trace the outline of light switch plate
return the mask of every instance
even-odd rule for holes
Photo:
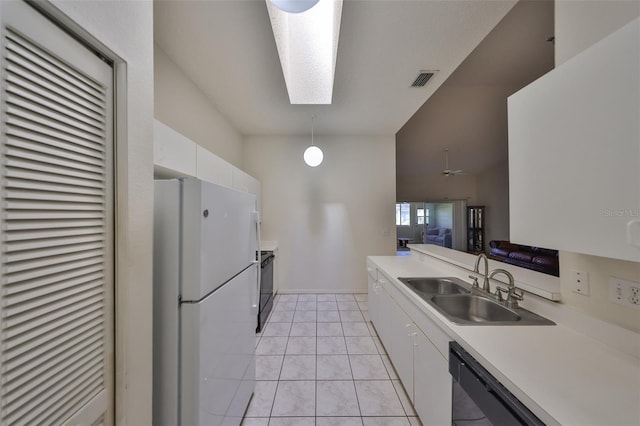
[[[589,278],[587,272],[575,270],[571,270],[571,280],[572,292],[586,296],[590,295],[589,294]]]

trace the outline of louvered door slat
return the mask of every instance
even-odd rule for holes
[[[7,81],[12,84],[18,85],[24,87],[23,81],[27,83],[27,87],[35,93],[45,92],[60,99],[59,102],[68,102],[73,104],[86,110],[90,110],[99,115],[103,113],[102,107],[86,99],[64,89],[32,72],[29,68],[23,67],[14,63],[7,63],[7,70],[11,72],[7,77]]]
[[[70,329],[64,336],[44,343],[38,346],[31,346],[25,345],[22,347],[16,348],[12,351],[13,357],[6,362],[7,374],[12,374],[12,379],[15,379],[28,372],[40,365],[46,365],[50,359],[57,357],[60,353],[64,353],[85,340],[90,338],[96,333],[100,334],[102,327],[102,319],[99,317],[91,322],[86,322],[80,326]]]
[[[18,105],[8,103],[6,113],[10,122],[15,119],[16,124],[22,123],[23,126],[28,128],[31,127],[41,133],[47,132],[49,129],[54,130],[83,139],[97,143],[101,141],[104,135],[97,132],[89,131],[85,131],[79,123],[71,121],[62,121],[48,114],[43,114],[35,105],[28,109]]]
[[[16,304],[9,309],[4,313],[3,318],[9,318],[24,314],[28,314],[32,315],[36,312],[44,312],[45,310],[56,309],[76,297],[81,298],[86,297],[87,292],[100,288],[103,284],[101,280],[95,280],[88,285],[84,283],[71,287],[67,288],[63,291],[49,293],[36,299],[31,299],[24,303],[20,304]]]
[[[83,180],[80,182],[76,179],[64,176],[25,169],[12,169],[6,171],[5,177],[7,178],[7,182],[10,183],[14,181],[13,179],[20,180],[30,181],[34,184],[42,183],[47,184],[56,184],[65,185],[70,187],[87,188],[97,189],[104,191],[104,182],[92,180]]]
[[[13,210],[39,210],[43,211],[50,210],[81,211],[101,211],[105,208],[101,203],[83,204],[58,202],[54,201],[34,201],[18,199],[14,200],[8,200],[6,203],[6,208]]]
[[[99,196],[59,192],[24,190],[26,189],[15,190],[11,187],[7,187],[6,195],[17,199],[19,198],[23,200],[34,200],[51,201],[71,203],[80,203],[103,204],[103,197]]]
[[[9,265],[24,261],[37,261],[42,258],[51,257],[64,254],[71,254],[82,251],[97,249],[101,248],[103,245],[102,239],[99,239],[98,241],[65,245],[57,247],[46,247],[46,248],[16,252],[6,257],[6,264]]]
[[[14,367],[12,371],[12,375],[6,377],[5,383],[8,392],[12,392],[25,384],[33,381],[46,370],[57,363],[66,358],[78,348],[80,349],[92,345],[101,341],[100,333],[98,328],[93,328],[93,334],[85,336],[80,339],[76,338],[65,341],[63,345],[58,346],[38,357],[30,357],[28,361]]]
[[[77,120],[87,125],[93,126],[97,129],[101,129],[101,121],[99,116],[92,117],[89,110],[82,110],[77,106],[70,105],[70,103],[65,101],[60,102],[56,101],[50,101],[48,96],[43,96],[39,93],[35,93],[16,85],[6,89],[9,94],[9,100],[13,99],[19,105],[21,104],[29,106],[31,102],[49,111],[62,117],[66,120]]]
[[[81,344],[71,348],[58,359],[52,359],[49,364],[44,364],[39,366],[35,369],[19,377],[18,380],[12,381],[8,380],[5,386],[7,391],[5,396],[7,404],[11,404],[21,399],[28,393],[39,393],[43,386],[53,381],[71,365],[76,363],[85,358],[87,354],[99,352],[101,349],[101,339],[97,338],[92,341],[86,341]]]
[[[37,102],[45,102],[50,101],[55,104],[59,105],[67,111],[71,111],[80,114],[93,122],[99,121],[102,112],[100,108],[91,104],[83,103],[78,103],[77,99],[71,100],[63,96],[64,92],[54,91],[51,86],[44,86],[38,83],[38,79],[31,76],[31,78],[27,77],[14,75],[10,78],[11,88],[6,90],[24,97],[34,98],[36,97],[41,100]]]
[[[41,414],[39,418],[53,419],[53,424],[62,424],[67,417],[66,413],[75,412],[83,406],[89,403],[95,394],[99,392],[103,387],[103,382],[100,374],[96,374],[91,378],[86,380],[73,391],[65,401],[58,405],[53,405],[46,411]]]
[[[27,69],[63,89],[99,106],[103,103],[103,98],[101,93],[88,86],[82,87],[82,83],[68,74],[56,69],[29,52],[18,45],[9,40],[7,44],[6,58],[8,62],[17,64]]]
[[[35,281],[39,278],[50,276],[54,276],[62,273],[95,265],[100,263],[100,259],[95,257],[90,257],[92,258],[70,261],[66,261],[63,263],[54,263],[46,267],[28,269],[28,270],[22,272],[11,274],[6,274],[6,281],[7,287],[14,286],[17,284],[23,284],[27,281]]]
[[[99,298],[94,296],[84,300],[85,304],[79,310],[77,306],[68,306],[58,311],[51,312],[45,317],[37,317],[27,324],[6,330],[5,338],[12,341],[6,347],[7,351],[22,345],[30,346],[36,346],[46,342],[59,331],[65,330],[65,327],[72,327],[77,325],[77,320],[84,320],[85,315],[87,319],[94,319],[94,317],[89,315],[99,316],[101,307]]]
[[[98,99],[97,105],[103,105],[104,99],[103,88],[94,81],[72,67],[45,52],[38,46],[32,43],[27,39],[9,29],[7,36],[7,49],[11,52],[15,52],[19,54],[36,65],[36,69],[53,70],[52,74],[77,88],[83,93],[91,94]],[[63,85],[64,88],[70,89],[68,85]]]
[[[87,380],[93,380],[101,375],[101,360],[99,356],[94,359],[90,359],[79,365],[75,365],[71,370],[71,374],[67,375],[61,374],[58,381],[52,383],[49,388],[41,389],[39,394],[34,393],[26,395],[24,399],[29,402],[21,406],[6,404],[4,408],[8,411],[12,411],[13,415],[8,418],[9,422],[15,422],[25,424],[32,424],[37,423],[37,417],[46,409],[57,404],[56,396],[60,397],[59,392],[64,389],[72,390]]]
[[[112,313],[107,309],[113,289],[112,258],[113,231],[111,110],[113,71],[93,55],[85,53],[68,55],[40,32],[37,41],[25,35],[34,24],[6,25],[4,9],[11,9],[22,19],[32,13],[39,27],[60,31],[22,2],[2,2],[2,84],[1,89],[3,134],[0,149],[2,165],[0,180],[0,228],[2,237],[0,291],[0,424],[62,424],[73,418],[82,418],[83,406],[102,407],[101,395],[114,395],[108,388],[112,382]],[[64,33],[48,33],[63,45],[84,49]],[[112,415],[103,408],[89,418],[91,423]]]
[[[45,249],[54,247],[56,248],[76,244],[81,244],[93,242],[104,242],[104,235],[89,235],[87,236],[81,236],[72,238],[66,237],[57,239],[53,239],[29,241],[21,241],[5,244],[5,249],[7,249],[7,258],[18,253],[22,254],[23,251]]]
[[[41,229],[17,230],[11,233],[11,237],[7,238],[7,242],[30,240],[36,240],[46,238],[55,238],[69,236],[93,234],[101,234],[102,226],[94,227],[78,227],[63,229],[58,229],[55,227],[46,228],[46,231]]]
[[[16,117],[11,117],[7,120],[13,125],[7,129],[7,134],[25,139],[47,143],[70,150],[83,153],[89,156],[93,156],[103,159],[103,146],[94,140],[89,140],[52,129],[48,129],[41,126],[36,126],[32,123],[20,119]],[[85,151],[78,151],[83,148]]]
[[[71,261],[75,261],[85,259],[92,259],[101,255],[100,248],[93,250],[85,250],[62,254],[55,256],[45,257],[38,259],[30,259],[20,262],[14,262],[7,265],[6,272],[8,274],[16,274],[20,272],[25,272],[33,270],[38,271],[45,271],[53,263],[65,261],[67,265]],[[42,272],[43,275],[49,275],[45,272]]]
[[[104,133],[101,129],[102,127],[101,122],[92,122],[83,118],[80,120],[77,115],[65,110],[61,110],[61,106],[46,102],[37,103],[32,99],[27,98],[20,96],[16,96],[13,92],[9,92],[6,101],[10,105],[23,110],[27,110],[42,117],[52,121],[68,125],[73,128],[93,134],[99,137],[103,137]],[[40,104],[49,104],[44,106]]]
[[[59,285],[59,283],[69,280],[73,280],[86,275],[98,272],[102,272],[103,265],[96,264],[90,267],[85,266],[83,269],[73,269],[63,273],[59,273],[52,276],[51,275],[31,280],[31,285],[27,282],[22,282],[9,286],[8,284],[5,289],[5,294],[7,298],[16,294],[29,291],[40,290]]]
[[[52,404],[47,409],[42,411],[36,419],[36,422],[40,424],[47,424],[41,419],[53,419],[51,424],[62,424],[62,420],[67,418],[67,413],[73,413],[93,398],[89,395],[96,395],[103,386],[99,371],[88,377],[85,380],[73,382],[75,387],[67,386],[71,391],[64,400],[60,400],[58,404]]]
[[[42,316],[50,314],[64,308],[69,301],[84,299],[90,296],[95,296],[102,285],[102,280],[95,280],[89,283],[82,283],[74,287],[70,287],[56,293],[49,293],[38,298],[34,298],[22,303],[16,303],[12,300],[12,306],[3,313],[2,320],[7,322],[7,327],[14,327],[28,320],[33,316]]]
[[[7,145],[19,149],[32,151],[44,155],[63,159],[74,162],[89,164],[95,166],[101,166],[104,160],[103,157],[94,158],[83,154],[76,154],[75,152],[60,148],[62,148],[58,142],[55,146],[52,144],[44,144],[32,140],[10,137],[7,140]]]
[[[103,220],[99,219],[84,219],[86,220],[78,219],[74,220],[64,219],[59,220],[52,220],[48,221],[30,220],[31,221],[21,220],[7,221],[4,229],[12,231],[38,229],[42,229],[42,225],[46,225],[49,229],[64,228],[91,227],[103,226]]]
[[[11,298],[13,304],[19,304],[27,302],[33,299],[38,299],[50,294],[64,291],[70,288],[74,288],[80,284],[87,284],[100,279],[101,275],[98,271],[92,273],[86,274],[47,285],[46,286],[36,287],[20,292],[14,292],[4,297]]]
[[[37,190],[58,193],[85,194],[90,195],[102,195],[103,191],[99,188],[94,188],[83,186],[76,186],[63,184],[55,182],[46,182],[13,178],[8,178],[6,181],[6,188],[17,188],[27,190]]]

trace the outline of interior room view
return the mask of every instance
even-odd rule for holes
[[[1,58],[0,213],[0,424],[325,426],[506,425],[640,425],[640,0],[37,0],[1,0],[0,5]]]

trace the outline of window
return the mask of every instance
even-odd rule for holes
[[[416,224],[419,225],[427,224],[428,226],[429,220],[429,209],[420,208],[416,208]]]
[[[410,226],[411,223],[410,218],[410,203],[396,203],[396,226]]]

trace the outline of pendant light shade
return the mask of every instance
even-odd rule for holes
[[[319,147],[315,146],[310,146],[305,150],[304,155],[304,160],[307,165],[311,167],[315,167],[321,164],[323,160],[323,152]]]
[[[281,10],[285,12],[292,13],[300,13],[310,9],[316,4],[317,4],[319,0],[270,0],[272,4],[273,4]]]
[[[311,145],[305,151],[303,157],[306,164],[311,167],[316,167],[322,163],[323,159],[323,154],[322,150],[318,147],[314,145],[314,118],[312,115],[311,138]]]

